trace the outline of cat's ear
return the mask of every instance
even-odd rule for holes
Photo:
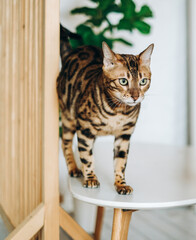
[[[117,59],[115,54],[110,48],[107,44],[108,43],[104,42],[102,43],[103,57],[103,63],[105,68],[110,68],[114,67],[115,63]]]
[[[139,59],[140,65],[143,65],[150,66],[151,56],[152,53],[154,48],[154,44],[152,44],[148,46],[144,51],[139,54]]]

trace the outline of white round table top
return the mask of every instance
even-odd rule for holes
[[[100,142],[96,143],[94,149],[95,167],[95,171],[99,181],[100,181],[100,187],[96,189],[87,189],[82,186],[82,178],[69,178],[70,190],[75,198],[95,205],[116,208],[137,210],[144,209],[166,208],[196,204],[196,150],[189,147],[180,147],[153,145],[141,144],[131,144],[129,156],[125,173],[126,181],[134,190],[132,194],[128,195],[119,195],[116,191],[114,187],[113,156],[113,142]]]

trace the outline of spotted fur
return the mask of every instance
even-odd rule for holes
[[[76,49],[72,50],[68,42],[68,37],[69,33],[61,26],[61,50],[62,68],[57,81],[57,89],[60,107],[62,112],[62,126],[63,131],[62,138],[62,146],[68,168],[69,174],[74,177],[84,175],[84,187],[94,188],[99,186],[99,182],[94,172],[93,145],[97,136],[106,135],[115,135],[114,148],[114,158],[115,188],[119,194],[131,194],[132,188],[126,184],[125,177],[125,171],[129,149],[130,138],[134,130],[137,119],[139,114],[141,102],[144,97],[144,93],[149,89],[151,77],[150,66],[150,59],[153,48],[152,44],[139,55],[117,54],[113,52],[106,43],[102,43],[104,48],[100,49],[94,46],[83,46]],[[76,131],[78,139],[78,148],[82,165],[82,172],[77,168],[72,151],[72,141]],[[124,86],[119,83],[120,79],[126,79],[128,85]],[[139,84],[143,78],[148,79],[144,87]]]

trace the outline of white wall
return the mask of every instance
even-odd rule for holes
[[[190,138],[190,144],[196,147],[196,13],[196,1],[194,0],[190,0],[188,1],[189,5],[188,11],[189,23],[189,35],[189,60],[190,66],[189,64],[190,78],[190,93],[189,97],[190,109],[189,115],[190,113],[190,126],[189,130]]]
[[[177,145],[182,145],[186,143],[186,58],[186,8],[185,6],[186,0],[137,0],[138,6],[146,3],[152,7],[154,14],[154,18],[149,20],[152,26],[152,32],[149,36],[141,35],[136,29],[132,34],[122,33],[122,36],[134,43],[134,47],[131,48],[124,45],[118,44],[115,45],[114,51],[121,53],[131,53],[136,54],[140,52],[151,43],[156,44],[152,58],[152,82],[151,87],[143,103],[141,112],[132,141],[159,143]],[[60,14],[61,16],[61,22],[68,28],[73,31],[75,26],[83,21],[84,17],[80,16],[69,15],[69,11],[75,7],[87,5],[89,1],[82,1],[78,0],[70,1],[61,0],[60,4],[61,8]]]

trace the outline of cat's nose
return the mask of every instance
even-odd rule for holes
[[[132,96],[133,100],[135,101],[139,98],[139,94],[138,96],[134,95],[136,96]]]
[[[135,102],[139,97],[140,93],[138,89],[136,88],[132,88],[130,92],[131,96]]]

